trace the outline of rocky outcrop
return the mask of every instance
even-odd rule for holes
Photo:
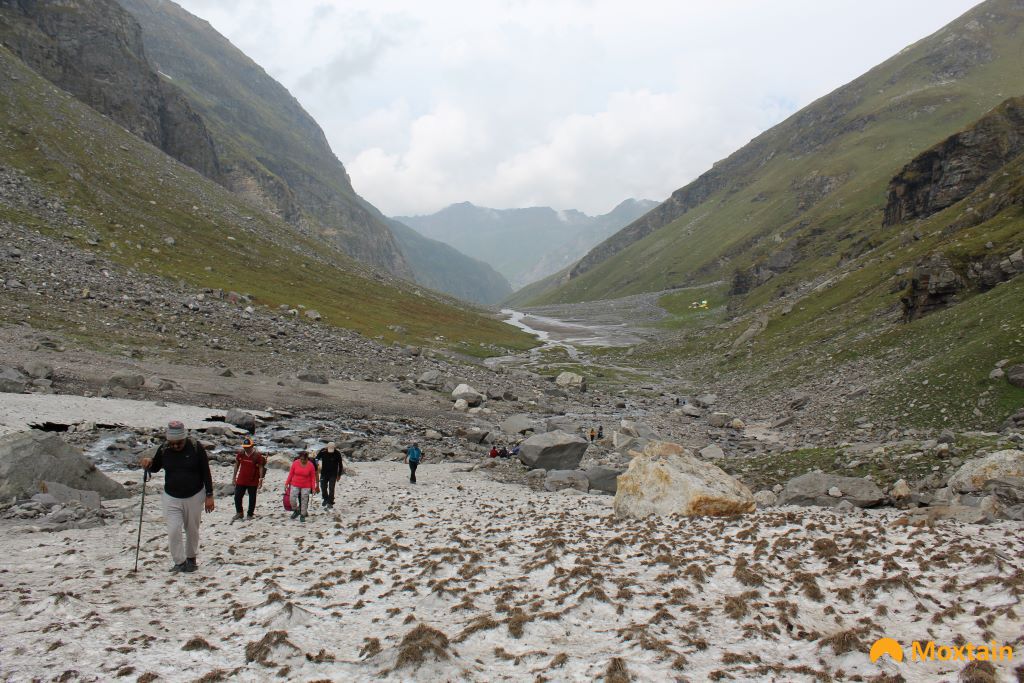
[[[77,449],[67,444],[56,434],[36,431],[12,433],[0,438],[0,500],[9,500],[13,498],[29,498],[40,492],[42,482],[49,481],[82,491],[94,491],[104,498],[124,498],[129,495],[122,485],[114,481],[101,472]]]
[[[932,215],[964,199],[1009,161],[1024,153],[1024,98],[1016,97],[1005,101],[967,129],[950,137],[921,154],[904,167],[890,183],[884,217],[884,225],[889,226]]]
[[[729,516],[755,511],[755,500],[747,487],[714,465],[701,461],[688,453],[658,457],[648,456],[634,458],[626,472],[618,477],[614,506],[615,516],[641,518],[651,515],[695,515]]]
[[[949,259],[941,254],[934,254],[916,266],[908,290],[902,298],[903,316],[906,321],[911,321],[938,309],[943,308],[955,302],[955,296],[965,288],[964,279],[953,267]]]
[[[0,38],[5,46],[44,77],[148,142],[209,178],[221,181],[221,170],[212,139],[203,120],[176,87],[161,79],[146,57],[139,23],[113,0],[68,0],[58,3],[35,0],[0,3]]]

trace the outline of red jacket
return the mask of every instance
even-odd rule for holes
[[[238,469],[234,484],[241,486],[258,486],[261,475],[266,462],[266,458],[256,450],[252,450],[251,453],[246,453],[245,449],[240,449],[236,454],[236,462]]]
[[[304,467],[300,458],[292,462],[286,481],[286,486],[294,486],[298,488],[308,489],[312,489],[316,488],[316,467],[312,461],[308,461]]]

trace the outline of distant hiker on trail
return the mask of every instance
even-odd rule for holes
[[[597,439],[600,440],[604,438],[604,435],[603,426],[599,426],[598,428],[597,435]]]
[[[337,450],[335,442],[329,442],[325,448],[318,451],[315,460],[319,470],[323,506],[327,509],[333,509],[335,501],[335,489],[337,481],[344,472],[344,467],[341,452]]]
[[[170,572],[194,572],[197,568],[196,558],[200,540],[199,531],[202,512],[212,513],[215,508],[212,479],[207,452],[197,440],[189,438],[184,424],[180,421],[170,421],[165,433],[166,442],[159,447],[152,458],[145,457],[141,459],[140,465],[151,472],[165,470],[165,481],[163,501],[170,553],[174,564]],[[181,542],[184,529],[185,543]]]
[[[255,445],[252,439],[246,438],[243,442],[241,449],[236,452],[233,474],[233,481],[235,485],[234,500],[236,513],[232,521],[243,520],[242,503],[243,497],[248,494],[247,516],[249,520],[253,519],[256,503],[257,491],[261,489],[266,472],[266,458],[262,454],[255,450]]]
[[[489,457],[494,458],[498,457],[499,453],[498,448],[494,445],[493,444],[489,452]]]
[[[589,432],[589,438],[590,442],[594,442],[596,437],[596,431],[592,427]]]
[[[406,456],[404,462],[408,463],[410,470],[410,483],[415,484],[417,483],[416,476],[416,470],[422,459],[422,452],[417,443],[413,443],[406,451]]]
[[[304,450],[299,453],[299,458],[293,461],[286,479],[285,486],[290,492],[292,511],[292,519],[299,518],[301,522],[305,522],[311,493],[319,492],[317,481],[317,469],[315,463],[310,460],[308,451]]]

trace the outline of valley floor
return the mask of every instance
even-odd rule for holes
[[[358,462],[340,484],[336,512],[314,508],[305,525],[289,519],[280,502],[284,472],[272,471],[254,521],[231,524],[232,502],[225,497],[205,520],[197,574],[171,576],[157,493],[162,476],[149,483],[139,574],[132,574],[139,497],[116,503],[124,517],[107,527],[41,534],[7,520],[0,529],[0,676],[5,680],[381,680],[596,680],[700,681],[955,680],[966,662],[910,662],[911,640],[1024,646],[1024,533],[1017,523],[1002,522],[979,528],[941,521],[934,528],[907,526],[896,511],[839,512],[812,508],[780,508],[735,519],[618,520],[611,515],[611,496],[540,493],[492,481],[464,466],[426,463],[419,470],[420,485],[409,485],[403,464]],[[882,635],[894,638],[907,647],[907,661],[870,663],[867,648]],[[998,680],[1019,680],[1022,670],[1018,662],[996,662]],[[217,467],[215,479],[228,481],[230,469]]]

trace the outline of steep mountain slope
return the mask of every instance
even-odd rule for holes
[[[864,253],[888,235],[882,224],[888,181],[911,157],[965,126],[1009,96],[1024,92],[1024,71],[1021,67],[1024,5],[1020,0],[988,0],[935,34],[906,49],[849,84],[820,99],[757,138],[679,191],[661,206],[591,250],[572,270],[569,282],[539,297],[536,302],[579,301],[721,280],[734,280],[737,295],[767,287],[756,301],[790,289]]]
[[[175,87],[161,81],[147,61],[138,24],[119,6],[110,0],[54,3],[30,1],[14,2],[0,1],[0,41],[40,74],[145,140],[208,177],[217,180],[221,173],[213,142],[202,119]]]
[[[533,341],[495,320],[358,263],[339,250],[297,233],[293,227],[185,166],[38,75],[5,48],[0,48],[0,164],[5,183],[0,183],[0,217],[6,232],[33,231],[64,239],[107,258],[133,272],[159,276],[196,287],[249,293],[257,305],[314,308],[331,324],[391,340],[436,344],[439,336],[453,349],[476,355],[502,353],[504,349],[529,347]],[[28,299],[33,327],[57,327],[101,347],[117,329],[87,324],[76,332],[47,305],[47,296],[88,298],[88,292],[56,292],[43,287]],[[26,312],[0,305],[0,320],[23,321]],[[22,291],[8,285],[3,291]]]
[[[144,49],[163,77],[182,90],[191,105],[204,116],[212,135],[226,186],[274,212],[309,235],[339,247],[354,258],[401,276],[411,277],[411,272],[390,230],[355,193],[345,169],[332,152],[321,129],[286,89],[209,25],[167,0],[118,0],[141,25]]]
[[[435,290],[449,294],[462,300],[488,305],[500,302],[512,293],[512,288],[506,279],[487,264],[467,256],[445,243],[422,236],[414,230],[395,220],[391,220],[388,224],[396,238],[404,256],[412,268],[416,281]]]
[[[499,210],[475,206],[468,202],[452,205],[432,215],[395,218],[425,235],[452,245],[464,253],[490,264],[517,288],[545,277],[569,265],[593,245],[656,206],[654,201],[629,199],[622,202],[607,214],[592,217],[575,210],[559,211],[546,207]]]

